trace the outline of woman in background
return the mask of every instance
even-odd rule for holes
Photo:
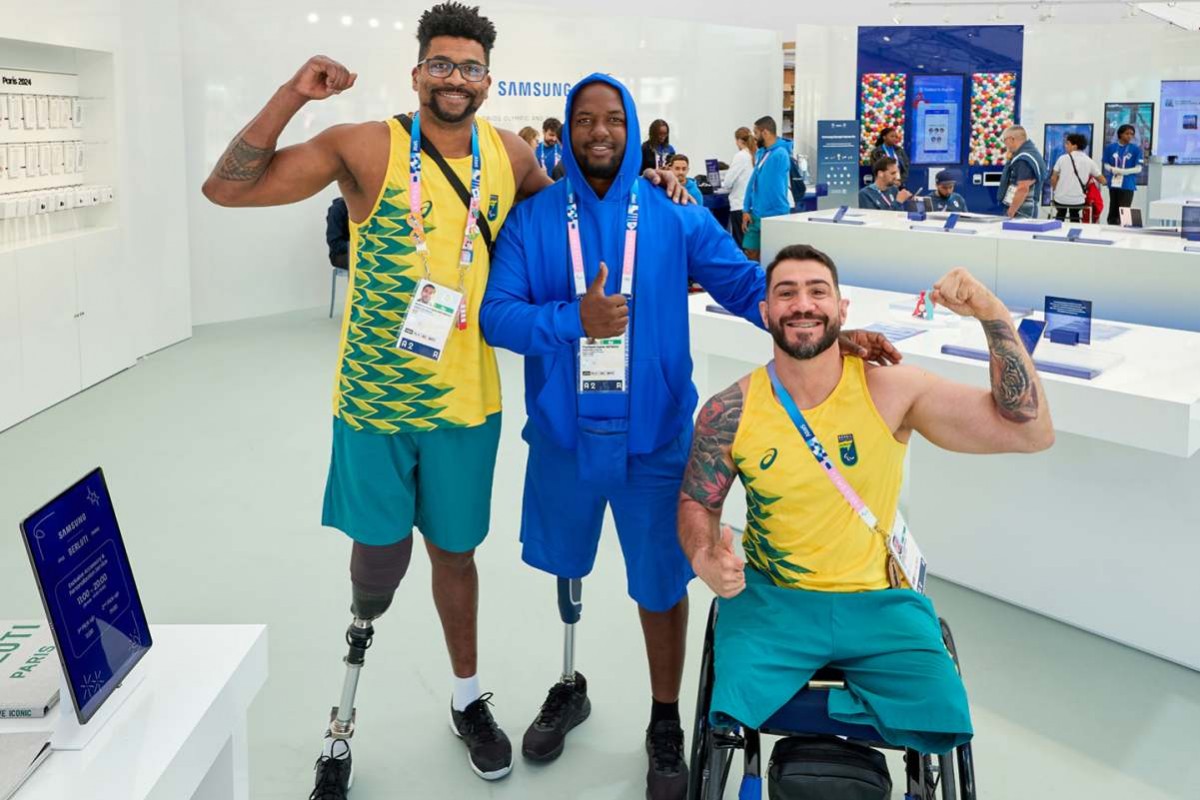
[[[882,129],[876,139],[875,145],[870,154],[870,163],[873,164],[883,157],[893,158],[897,161],[900,173],[900,185],[903,189],[908,178],[910,159],[901,142],[901,132],[896,127],[888,126]]]
[[[669,140],[670,130],[668,124],[663,119],[656,119],[650,125],[648,138],[642,145],[642,157],[641,170],[644,174],[646,169],[666,169],[669,157],[676,152]]]
[[[735,132],[735,142],[738,149],[722,181],[722,186],[715,190],[715,194],[725,194],[729,195],[730,211],[730,232],[741,249],[746,221],[743,211],[745,193],[753,172],[754,160],[757,148],[757,142],[751,130],[746,127],[740,127]]]
[[[536,149],[538,142],[538,132],[534,127],[526,126],[520,130],[518,135],[533,149]]]

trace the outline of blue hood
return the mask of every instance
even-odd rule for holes
[[[634,101],[627,88],[612,76],[594,72],[574,85],[567,98],[564,115],[564,124],[562,129],[563,159],[566,173],[581,205],[591,202],[618,202],[624,208],[630,188],[640,174],[641,152],[638,142],[640,127]],[[619,173],[603,199],[599,198],[586,180],[574,155],[570,132],[573,106],[577,95],[584,88],[595,83],[604,83],[620,92],[626,114],[626,143]]]

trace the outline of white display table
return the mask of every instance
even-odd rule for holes
[[[1194,203],[1200,204],[1200,196],[1177,196],[1150,201],[1148,217],[1152,220],[1160,220],[1177,223],[1181,220],[1183,204]]]
[[[1112,246],[1037,240],[1030,233],[1005,231],[999,222],[980,224],[960,222],[958,227],[973,234],[911,230],[911,225],[940,226],[940,221],[912,222],[901,212],[858,210],[854,219],[867,221],[866,226],[810,222],[809,217],[831,217],[827,211],[764,219],[762,258],[767,261],[786,244],[808,243],[832,255],[846,284],[909,292],[930,288],[932,282],[956,265],[969,268],[1011,306],[1041,306],[1046,295],[1093,300],[1097,317],[1200,332],[1200,253],[1185,252],[1186,242],[1177,236],[1137,232],[1097,225],[1084,226],[1084,237],[1115,241]],[[1069,224],[1047,235],[1064,237]]]
[[[1200,333],[1127,325],[1128,331],[1091,349],[1120,355],[1122,362],[1091,381],[1044,374],[1042,378],[1058,437],[1053,449],[1036,455],[970,456],[947,453],[914,436],[906,479],[906,514],[936,575],[1199,670],[1200,638],[1195,635],[1193,610],[1200,605],[1200,583],[1194,578],[1200,552],[1194,521],[1200,513],[1200,412]],[[691,297],[691,338],[696,381],[703,400],[772,357],[770,336],[742,320],[706,310],[708,295]],[[984,341],[975,322],[936,328],[897,343],[907,363],[954,380],[987,387],[988,362],[943,355],[941,345]],[[914,303],[913,295],[843,286],[851,300],[848,327],[864,327],[876,323],[923,326],[889,309],[891,303]],[[731,492],[725,520],[737,523],[744,509],[739,492]],[[1038,657],[1031,653],[1015,656],[1014,664]]]
[[[249,797],[246,726],[248,707],[267,679],[267,629],[261,625],[153,625],[154,646],[138,668],[146,670],[146,678],[85,750],[74,752],[55,751],[18,792],[13,800],[63,800],[71,797],[92,800],[245,800]],[[53,729],[58,711],[43,720],[4,721],[0,731]],[[65,700],[67,713],[73,713],[69,698]]]

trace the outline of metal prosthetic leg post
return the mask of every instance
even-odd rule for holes
[[[366,594],[355,587],[351,610],[355,617],[346,632],[346,642],[350,649],[344,660],[346,670],[339,705],[331,710],[330,734],[333,738],[348,739],[353,736],[356,710],[354,705],[360,674],[365,662],[365,655],[372,643],[374,632],[372,621],[378,618],[391,604],[392,596]]]
[[[575,624],[581,619],[582,605],[582,579],[560,578],[557,581],[558,603],[561,617],[564,623],[563,670],[561,680],[565,683],[575,683]]]

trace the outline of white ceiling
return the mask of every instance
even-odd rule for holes
[[[894,2],[890,0],[843,0],[836,2],[788,1],[770,0],[743,4],[726,0],[609,0],[598,4],[565,3],[560,0],[520,0],[519,5],[552,8],[558,13],[686,20],[776,30],[786,35],[799,24],[828,25],[892,25],[896,16],[906,25],[977,24],[1061,24],[1066,23],[1167,24],[1134,7],[1140,5],[1192,15],[1200,21],[1200,2],[1154,3],[1096,2],[1089,0],[1060,0],[1016,2],[1012,0],[967,0]],[[479,3],[486,14],[489,4],[486,0],[471,0]],[[742,13],[731,13],[731,9],[740,9]]]

